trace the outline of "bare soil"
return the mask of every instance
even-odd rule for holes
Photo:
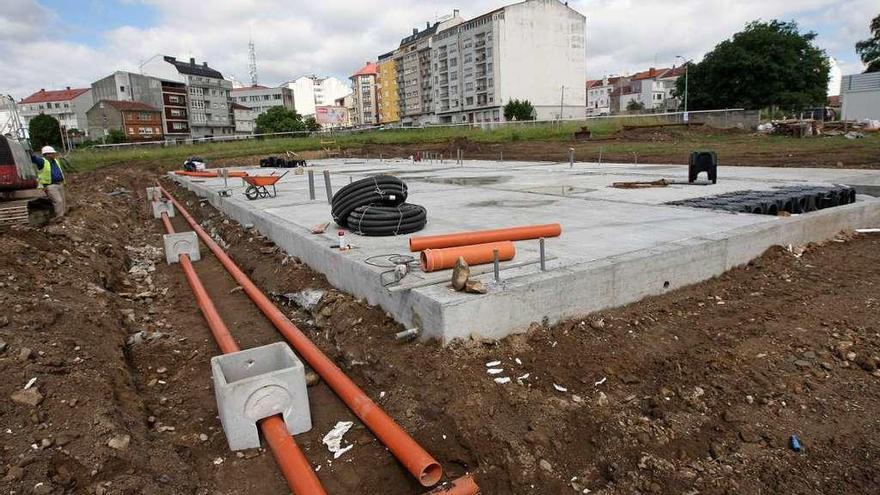
[[[172,189],[207,229],[228,244],[231,255],[266,293],[279,295],[311,288],[327,291],[318,306],[309,312],[277,298],[286,313],[374,399],[441,462],[450,478],[472,471],[486,494],[629,493],[785,493],[789,494],[874,493],[880,485],[880,371],[880,263],[880,236],[845,234],[822,246],[769,250],[763,257],[712,280],[623,307],[550,326],[535,324],[527,333],[496,342],[462,341],[443,348],[434,342],[397,344],[392,335],[402,329],[381,310],[333,289],[326,280],[254,232],[246,230],[181,190]],[[161,250],[162,225],[148,215],[144,191],[169,164],[112,167],[73,176],[70,194],[74,208],[63,222],[39,229],[21,227],[0,234],[0,345],[0,491],[7,493],[189,493],[264,494],[288,492],[270,453],[263,450],[229,453],[216,413],[209,362],[218,352],[179,267],[166,265]],[[424,493],[323,382],[309,389],[314,429],[295,438],[330,493]],[[196,269],[243,349],[282,340],[205,249]],[[356,421],[346,438],[354,448],[335,461],[320,439],[338,421]],[[487,372],[486,362],[497,361],[513,382],[499,386]],[[28,399],[40,402],[33,406],[11,400],[35,377]],[[788,446],[793,434],[804,444],[800,454]],[[179,217],[174,227],[188,230]]]

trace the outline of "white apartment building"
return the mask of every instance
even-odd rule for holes
[[[258,85],[232,89],[231,96],[234,102],[248,107],[258,116],[274,106],[281,106],[291,110],[295,110],[295,98],[292,90],[285,86],[273,88]]]
[[[18,110],[24,127],[27,128],[31,119],[41,114],[49,115],[57,119],[62,127],[67,130],[77,130],[84,133],[88,133],[88,124],[86,113],[93,105],[92,88],[68,88],[61,90],[48,90],[43,89],[25,98],[18,103]]]
[[[232,106],[234,114],[235,126],[235,132],[239,135],[250,135],[255,133],[256,127],[256,114],[250,107],[233,101]]]
[[[674,93],[678,77],[684,74],[684,67],[662,68],[658,69],[653,67],[646,71],[637,73],[630,78],[628,91],[621,95],[620,110],[625,111],[630,101],[640,102],[646,111],[676,111],[681,103]]]
[[[352,89],[347,83],[334,77],[321,77],[314,75],[306,75],[285,84],[293,91],[293,97],[297,112],[304,116],[315,115],[317,106],[332,106],[335,100],[351,93]]]
[[[482,122],[495,122],[503,120],[503,106],[512,99],[529,100],[534,106],[538,120],[582,118],[586,115],[586,97],[584,85],[586,71],[585,52],[586,17],[559,0],[526,0],[520,3],[506,6],[438,32],[432,37],[433,75],[433,109],[441,123]]]
[[[206,63],[196,64],[194,57],[187,62],[178,61],[173,57],[165,56],[150,60],[142,66],[143,73],[162,79],[185,83],[188,90],[189,118],[191,133],[194,138],[234,134],[235,130],[231,96],[232,82],[226,80],[220,72],[209,67]]]

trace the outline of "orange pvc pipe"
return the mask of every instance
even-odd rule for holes
[[[453,481],[447,485],[441,486],[425,494],[426,495],[478,495],[482,492],[471,475],[465,475]]]
[[[292,492],[297,495],[327,495],[312,467],[288,431],[284,422],[279,415],[261,420],[258,424],[273,455]],[[239,351],[239,347],[219,313],[196,272],[188,255],[182,254],[178,259],[190,285],[197,303],[222,353],[226,354]],[[167,214],[163,213],[161,217],[168,233],[175,233],[174,229]]]
[[[347,405],[352,411],[376,436],[423,486],[433,486],[442,478],[442,468],[439,463],[374,402],[345,374],[299,329],[276,307],[208,234],[199,225],[183,206],[167,191],[158,184],[165,196],[169,198],[200,238],[214,254],[250,298],[296,350]]]
[[[505,241],[513,241],[542,238],[558,237],[561,233],[561,224],[556,223],[552,224],[534,225],[489,230],[474,231],[428,236],[414,236],[409,239],[410,251],[415,252],[422,251],[426,249],[439,249],[451,247],[471,245]]]
[[[429,272],[452,268],[460,257],[464,258],[468,265],[476,265],[494,262],[494,251],[498,249],[500,261],[507,261],[514,258],[516,251],[514,244],[510,241],[490,243],[446,248],[442,249],[426,249],[420,253],[422,271]]]
[[[193,177],[206,178],[215,178],[220,176],[217,172],[203,171],[190,171],[181,170],[173,172],[177,175]],[[244,177],[248,176],[248,173],[244,171],[229,171],[227,177],[236,178]]]

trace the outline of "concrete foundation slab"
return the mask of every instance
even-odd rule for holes
[[[673,206],[667,202],[737,191],[772,189],[777,186],[846,184],[865,192],[880,187],[880,171],[746,167],[720,167],[717,185],[674,184],[664,188],[618,189],[609,186],[614,182],[666,179],[687,182],[687,166],[578,163],[506,162],[477,161],[416,163],[402,160],[354,160],[332,159],[313,162],[318,181],[325,170],[331,175],[334,192],[352,180],[380,173],[396,174],[408,183],[409,201],[428,208],[428,224],[420,234],[434,234],[532,224],[558,222],[564,227],[562,236],[546,240],[546,271],[540,271],[538,240],[517,242],[517,258],[501,265],[501,283],[495,284],[491,270],[476,277],[491,288],[485,296],[453,292],[444,276],[411,271],[399,285],[387,286],[379,274],[388,270],[365,262],[378,255],[408,254],[408,236],[375,238],[347,235],[354,249],[342,252],[334,248],[338,229],[334,224],[323,235],[310,234],[310,226],[331,220],[326,198],[310,199],[308,177],[289,175],[277,184],[278,197],[249,202],[238,188],[231,197],[221,197],[222,179],[173,178],[240,223],[252,225],[286,251],[322,273],[337,287],[387,310],[406,327],[419,327],[423,338],[501,337],[527,329],[532,322],[552,322],[635,301],[643,297],[708,279],[756,257],[772,245],[797,245],[828,239],[841,230],[880,226],[880,200],[862,194],[854,204],[788,217],[776,217]],[[271,169],[249,169],[252,174],[269,174]]]
[[[291,436],[311,430],[311,418],[303,365],[286,343],[275,343],[269,345],[213,357],[211,363],[216,397],[220,419],[230,447],[233,451],[261,447],[257,425],[258,420],[281,414]]]

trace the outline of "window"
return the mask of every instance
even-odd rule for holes
[[[144,120],[145,121],[150,120],[150,114],[146,112],[141,112],[139,116],[140,120]]]
[[[123,86],[122,84],[119,88],[121,93],[125,93],[126,91],[124,84]]]
[[[128,129],[128,133],[132,135],[135,134],[134,128],[133,127],[129,127]]]
[[[61,107],[60,103],[56,103],[54,104],[56,109],[62,108]]]
[[[281,99],[281,95],[279,94],[274,94],[273,97],[274,100],[279,100]]]

